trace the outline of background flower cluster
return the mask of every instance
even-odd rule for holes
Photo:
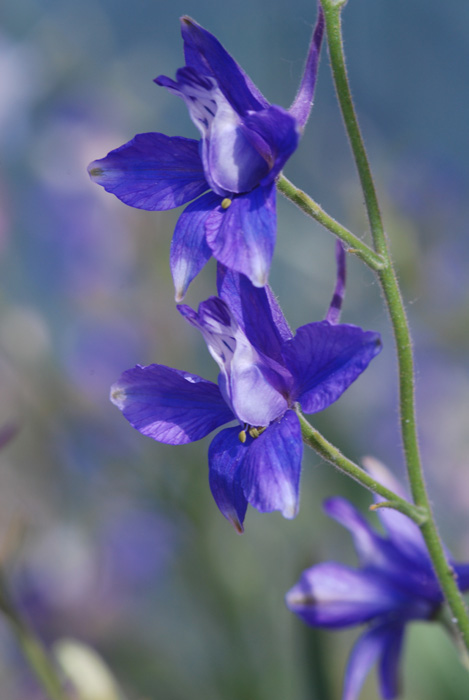
[[[288,524],[276,513],[263,517],[249,510],[249,538],[237,538],[219,514],[207,487],[206,443],[172,448],[141,439],[108,402],[109,387],[125,367],[156,360],[217,380],[203,342],[177,314],[168,263],[171,234],[180,212],[139,212],[126,207],[88,182],[87,163],[138,133],[153,130],[199,138],[181,104],[151,82],[159,74],[172,75],[181,62],[178,17],[188,13],[219,37],[272,103],[289,105],[297,87],[316,9],[306,0],[294,4],[239,1],[235,12],[204,0],[178,0],[168,8],[138,0],[53,1],[44,4],[4,1],[0,37],[0,423],[18,425],[18,434],[0,454],[0,549],[19,603],[46,642],[66,634],[88,642],[107,658],[130,697],[233,699],[336,698],[347,653],[358,630],[337,634],[304,628],[284,607],[283,597],[305,567],[330,558],[355,565],[346,532],[330,524],[319,506],[323,498],[341,492],[360,507],[367,498],[308,452],[304,458],[300,515]],[[467,422],[469,415],[467,293],[469,144],[464,139],[468,101],[466,84],[467,42],[457,7],[422,1],[402,7],[366,0],[350,1],[344,16],[349,67],[379,186],[416,340],[422,444],[433,498],[446,541],[459,560],[469,558]],[[385,315],[372,277],[358,261],[351,260],[344,321],[382,332],[386,348],[340,402],[315,418],[317,426],[354,457],[371,452],[398,471],[401,466],[395,416],[394,367]],[[286,174],[357,232],[365,229],[359,193],[323,55],[313,113],[299,148],[287,165]],[[292,327],[324,317],[334,278],[334,241],[279,198],[279,232],[271,280]],[[408,639],[405,699],[464,698],[465,676],[441,630],[416,625]],[[24,668],[8,629],[0,622],[0,696],[17,700],[35,698],[35,685]],[[191,307],[213,293],[214,266],[193,282],[186,298]],[[418,662],[434,647],[435,667]],[[377,696],[371,679],[362,697]]]

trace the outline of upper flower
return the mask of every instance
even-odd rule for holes
[[[300,134],[307,120],[312,104],[324,24],[321,6],[298,93],[289,110],[269,104],[249,78],[213,35],[188,17],[183,17],[181,23],[186,65],[176,72],[176,81],[161,75],[154,81],[183,99],[201,136],[201,141],[155,133],[141,134],[88,167],[91,178],[128,205],[146,210],[167,210],[192,201],[182,214],[175,229],[170,258],[177,300],[182,299],[189,284],[212,255],[229,268],[247,275],[255,286],[265,286],[273,252],[276,232],[275,179],[298,144]]]
[[[398,667],[405,625],[412,620],[428,620],[434,617],[443,602],[443,597],[418,526],[399,512],[386,508],[378,509],[378,514],[387,533],[387,537],[377,534],[349,502],[341,498],[332,498],[325,502],[326,513],[351,531],[361,566],[359,570],[334,562],[319,564],[305,571],[298,582],[287,594],[286,601],[289,608],[310,625],[318,627],[339,628],[369,622],[369,626],[356,643],[349,660],[345,676],[342,700],[357,700],[363,683],[372,665],[378,660],[379,666],[381,694],[385,700],[390,700],[398,695],[399,689]],[[395,492],[405,497],[400,486],[383,466],[375,460],[367,459],[366,466],[373,477]],[[469,589],[469,564],[452,564],[461,590]]]
[[[328,320],[304,325],[293,335],[269,287],[255,288],[245,276],[220,267],[218,283],[219,297],[212,297],[200,304],[198,313],[187,306],[178,307],[183,316],[201,331],[211,354],[221,369],[217,385],[198,376],[160,365],[138,366],[125,372],[111,390],[111,398],[131,424],[142,433],[167,444],[182,444],[200,439],[221,425],[236,420],[238,425],[221,431],[214,437],[209,450],[209,473],[211,490],[221,512],[241,531],[248,502],[262,512],[280,510],[285,517],[295,517],[298,507],[302,444],[300,423],[294,406],[298,402],[306,413],[317,413],[333,403],[364,370],[381,348],[379,335],[350,325],[336,323],[344,281],[340,276]]]

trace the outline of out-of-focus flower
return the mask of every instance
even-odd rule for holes
[[[219,268],[218,285],[219,297],[212,297],[201,303],[197,312],[186,306],[178,306],[182,315],[202,333],[210,352],[220,369],[217,385],[198,376],[162,365],[139,366],[124,372],[111,391],[111,398],[131,424],[142,433],[166,444],[185,444],[204,437],[223,424],[236,420],[242,425],[220,431],[212,441],[209,451],[209,476],[212,493],[222,514],[241,532],[248,502],[263,513],[279,509],[286,518],[293,518],[298,510],[302,444],[300,422],[294,406],[298,402],[305,413],[317,413],[332,404],[364,370],[381,348],[380,335],[352,325],[337,324],[343,292],[343,252],[339,257],[339,279],[327,320],[302,326],[293,335],[269,287],[257,288],[244,276],[223,267]]]
[[[11,423],[7,423],[7,424],[0,426],[0,449],[4,447],[16,435],[18,431],[18,425]]]
[[[325,502],[326,513],[351,531],[361,566],[358,570],[333,562],[319,564],[305,571],[296,585],[286,595],[287,606],[308,624],[316,627],[340,628],[368,622],[369,626],[357,641],[349,659],[344,681],[343,700],[357,700],[364,680],[375,661],[379,662],[381,696],[387,700],[395,698],[399,691],[399,662],[406,624],[413,620],[430,620],[436,615],[443,601],[442,593],[435,575],[419,528],[407,517],[391,509],[379,509],[378,514],[388,536],[379,535],[346,499],[332,498]],[[369,458],[365,464],[368,471],[380,482],[403,496],[401,487],[380,463]],[[469,589],[469,564],[452,564],[461,590]]]
[[[255,286],[265,286],[273,253],[276,231],[276,197],[275,180],[298,144],[300,133],[306,123],[312,104],[324,24],[322,8],[319,12],[298,94],[289,110],[270,104],[214,36],[188,17],[181,19],[186,65],[177,71],[176,81],[161,75],[154,81],[183,99],[202,137],[200,141],[156,133],[141,134],[88,167],[92,179],[130,206],[148,210],[167,210],[192,201],[179,218],[173,237],[170,259],[177,300],[182,299],[190,283],[212,255],[229,268],[247,275]]]
[[[178,524],[155,511],[125,503],[116,503],[106,511],[98,529],[92,532],[70,525],[51,528],[35,539],[33,548],[25,550],[22,560],[12,573],[16,601],[41,637],[48,642],[64,634],[74,634],[92,641],[103,637],[124,621],[126,625],[138,606],[150,595],[156,584],[161,582],[167,574],[179,543]]]

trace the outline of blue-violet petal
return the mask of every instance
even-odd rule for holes
[[[274,359],[279,363],[283,362],[281,348],[284,342],[294,336],[269,285],[262,288],[254,287],[246,276],[229,269],[218,262],[217,271],[217,287],[219,296],[225,301],[252,344],[265,355]]]
[[[241,483],[246,497],[249,503],[261,512],[268,512],[279,509],[285,518],[294,518],[298,512],[299,496],[299,485],[301,468],[302,448],[301,430],[299,420],[294,411],[288,410],[279,422],[275,421],[258,437],[251,444],[244,462],[241,478]]]
[[[212,188],[221,196],[227,193],[240,193],[249,191],[259,184],[270,170],[271,164],[249,139],[242,124],[242,120],[220,90],[215,79],[200,74],[191,67],[185,67],[177,70],[176,81],[161,75],[154,81],[184,99],[192,120],[202,135],[201,153],[206,178]]]
[[[284,345],[283,353],[286,365],[295,379],[293,395],[299,402],[306,413],[315,413],[323,410],[338,399],[349,386],[366,368],[370,362],[381,350],[381,340],[379,334],[362,330],[358,327],[344,324],[332,325],[326,321],[308,324],[298,329],[295,337]]]
[[[181,18],[181,31],[184,42],[184,48],[187,65],[192,67],[200,72],[215,78],[223,93],[238,113],[242,115],[249,110],[258,110],[268,106],[268,102],[243,70],[214,36],[189,17],[185,16]]]
[[[275,183],[267,187],[257,187],[250,193],[235,197],[228,208],[217,207],[206,220],[206,238],[214,257],[227,267],[246,275],[256,287],[261,287],[266,284],[275,243],[276,231],[276,212],[275,208],[276,196]]]
[[[309,116],[313,102],[320,53],[324,29],[324,13],[320,2],[318,2],[318,15],[316,25],[314,29],[310,45],[303,75],[298,92],[292,105],[289,110],[290,114],[295,117],[301,129],[303,129]]]
[[[200,304],[198,312],[193,311],[190,307],[183,305],[178,306],[179,311],[189,322],[200,330],[203,335],[210,353],[219,366],[223,377],[219,384],[225,399],[241,422],[256,426],[267,426],[270,422],[283,414],[287,408],[287,402],[282,392],[283,383],[268,358],[263,358],[251,344],[224,301],[216,297],[212,297]]]
[[[385,545],[385,540],[376,533],[365,519],[350,502],[343,498],[339,497],[334,497],[324,501],[324,509],[327,514],[349,530],[353,537],[355,546],[361,566],[371,566],[384,569],[388,568],[388,549]]]
[[[161,365],[154,364],[145,367],[139,366],[124,372],[111,389],[111,400],[120,409],[127,420],[141,433],[166,444],[183,444],[195,441],[204,437],[216,428],[234,419],[234,415],[224,400],[217,385],[198,376]]]
[[[385,635],[386,639],[384,645],[379,664],[379,680],[381,692],[384,700],[391,700],[400,694],[400,673],[399,664],[401,656],[404,634],[404,626],[397,624],[387,626]]]
[[[220,198],[211,191],[188,205],[179,218],[176,225],[170,249],[170,265],[174,283],[176,301],[181,301],[185,294],[190,283],[197,275],[212,255],[211,251],[206,241],[204,224],[212,209],[220,202]]]
[[[315,626],[334,628],[359,624],[369,620],[378,615],[382,615],[395,609],[403,599],[401,595],[385,577],[365,571],[355,570],[336,562],[325,562],[304,571],[299,581],[289,592],[286,598],[287,606],[308,624]]]
[[[133,207],[153,211],[168,210],[184,204],[194,199],[209,189],[199,152],[199,145],[198,141],[181,137],[171,137],[158,133],[137,134],[131,141],[112,151],[104,158],[94,161],[88,168],[91,179],[126,204]]]
[[[268,165],[268,170],[263,179],[259,178],[260,185],[267,185],[273,182],[289,158],[298,146],[300,136],[296,120],[283,108],[276,106],[271,106],[267,109],[251,113],[243,118],[242,130],[246,138],[263,158]]]
[[[358,700],[362,686],[371,668],[377,660],[385,654],[389,644],[394,642],[396,633],[394,626],[386,625],[379,625],[370,628],[360,637],[355,644],[349,659],[344,680],[344,688],[342,700]],[[384,696],[386,700],[391,700],[395,695]]]
[[[242,443],[239,439],[240,427],[225,429],[219,432],[212,441],[209,450],[209,481],[212,494],[221,512],[233,525],[238,532],[243,532],[243,524],[247,506],[247,502],[240,484],[239,474],[250,443],[253,439],[247,435],[246,442]]]
[[[402,553],[411,561],[418,561],[421,566],[430,566],[428,551],[419,527],[409,518],[396,510],[387,508],[378,508],[377,514],[390,539]],[[368,473],[381,484],[397,494],[402,498],[407,499],[408,495],[402,485],[393,475],[386,466],[374,458],[366,457],[363,461],[363,465]],[[381,500],[379,496],[375,496],[375,501]]]

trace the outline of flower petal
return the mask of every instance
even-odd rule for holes
[[[199,440],[216,428],[234,419],[234,415],[224,400],[217,385],[198,376],[161,365],[154,364],[144,367],[139,365],[123,373],[111,389],[111,400],[123,413],[126,419],[141,433],[166,444],[183,444]]]
[[[198,71],[214,77],[225,96],[239,114],[243,114],[250,110],[259,110],[269,104],[251,80],[213,35],[188,16],[183,16],[181,20],[181,31],[184,42],[184,50],[187,65],[193,67]]]
[[[384,576],[353,569],[335,562],[327,562],[312,567],[304,571],[298,583],[287,593],[286,602],[290,609],[308,624],[315,626],[334,628],[359,624],[394,610],[398,607],[402,599],[399,593],[386,580]]]
[[[242,124],[241,118],[226,99],[214,78],[201,74],[191,67],[185,67],[177,70],[176,81],[161,75],[154,81],[184,99],[192,120],[201,133],[202,139],[202,159],[206,178],[212,188],[221,196],[232,193],[248,192],[258,185],[270,170],[271,164],[267,160],[263,151],[259,152],[256,144],[251,142]],[[287,115],[289,120],[296,126],[293,118]]]
[[[288,403],[280,390],[282,384],[279,378],[260,361],[252,362],[249,349],[245,347],[240,348],[238,342],[237,349],[231,369],[230,386],[230,397],[234,411],[240,420],[252,426],[265,427],[284,414],[288,407]]]
[[[286,366],[291,372],[295,380],[293,393],[306,413],[313,413],[323,410],[335,401],[366,368],[371,360],[381,349],[381,340],[379,334],[362,330],[358,327],[344,324],[332,325],[326,321],[308,324],[298,329],[295,337],[285,343],[283,351]]]
[[[430,616],[432,611],[441,601],[441,591],[427,557],[422,561],[421,556],[410,558],[407,552],[402,550],[400,542],[382,537],[372,529],[368,523],[349,502],[341,498],[331,498],[324,503],[327,514],[339,522],[351,532],[361,564],[369,570],[380,571],[384,575],[407,596],[411,597],[407,610],[413,617],[424,618]]]
[[[207,218],[215,206],[219,204],[221,198],[210,191],[187,206],[179,218],[175,228],[170,251],[170,263],[175,289],[175,295],[176,301],[181,301],[185,294],[190,283],[197,275],[212,255],[211,251],[206,242],[204,224]]]
[[[335,497],[329,499],[324,502],[324,508],[327,514],[349,530],[353,537],[355,546],[360,562],[361,566],[372,566],[376,568],[388,568],[388,562],[387,553],[384,539],[372,530],[368,523],[352,504],[345,499],[340,497]]]
[[[271,162],[266,156],[266,148],[260,149],[258,141],[254,138],[255,134],[251,129],[246,129],[239,119],[234,119],[234,111],[225,99],[225,104],[218,99],[217,110],[211,128],[207,145],[207,160],[211,178],[220,189],[233,193],[240,193],[249,192],[265,180],[269,174],[269,182],[273,180],[270,176]]]
[[[253,440],[244,462],[240,478],[244,493],[249,503],[261,512],[269,512],[275,510],[280,510],[285,518],[294,518],[298,512],[299,502],[299,484],[301,468],[302,448],[301,428],[297,415],[289,409],[280,421],[272,423],[260,436]]]
[[[104,158],[94,161],[88,168],[91,179],[129,206],[147,210],[165,210],[177,207],[196,198],[209,188],[204,172],[199,152],[199,141],[178,137],[171,137],[158,133],[137,134],[131,141],[112,151]]]
[[[239,427],[235,428],[230,428],[220,431],[214,438],[209,449],[209,481],[212,494],[221,512],[233,525],[238,532],[243,532],[243,524],[247,506],[247,502],[239,481],[239,474],[250,443],[253,439],[248,436],[244,445],[239,438]]]
[[[184,100],[188,108],[190,116],[194,124],[201,132],[202,136],[206,136],[208,132],[217,111],[217,93],[220,92],[214,79],[208,76],[199,73],[191,67],[184,67],[177,70],[175,80],[163,75],[158,76],[154,81],[157,85],[167,88],[170,92]],[[221,100],[224,101],[224,97],[220,94]]]
[[[276,196],[275,183],[265,187],[258,187],[251,192],[234,198],[228,208],[217,207],[207,219],[206,224],[207,242],[215,258],[227,267],[246,275],[256,287],[263,287],[266,283],[274,248],[276,233],[276,212],[275,208]]]
[[[411,560],[418,560],[420,564],[429,566],[428,551],[419,527],[409,518],[396,510],[388,508],[378,508],[377,513],[391,540],[402,553]],[[380,461],[371,457],[367,457],[362,460],[364,468],[377,481],[403,498],[407,499],[408,495],[402,485]],[[379,502],[382,498],[375,495],[375,501]]]
[[[390,700],[396,696],[396,684],[394,675],[398,658],[403,632],[403,626],[379,625],[368,629],[357,641],[350,656],[345,675],[342,700],[358,700],[362,686],[372,666],[379,657],[385,659],[388,652],[392,655],[392,663],[387,667],[387,659],[383,661],[382,684],[382,690],[392,694],[383,694],[384,700]]]
[[[303,129],[309,116],[313,102],[319,58],[324,30],[324,16],[321,4],[322,3],[318,2],[318,15],[316,25],[314,29],[309,49],[305,67],[299,89],[294,101],[289,110],[290,114],[296,119],[301,129]]]
[[[210,353],[220,367],[219,385],[223,395],[240,421],[253,426],[266,426],[285,412],[287,404],[283,391],[284,383],[271,362],[261,356],[248,340],[224,301],[216,297],[212,297],[200,304],[198,312],[182,304],[177,308],[187,320],[202,332]]]
[[[268,171],[263,179],[260,178],[256,181],[265,186],[273,182],[278,175],[288,159],[297,148],[300,136],[296,120],[283,108],[276,106],[270,106],[269,108],[258,112],[253,112],[243,118],[242,131],[246,138],[269,165]]]
[[[386,638],[381,656],[379,668],[379,677],[382,697],[386,700],[391,700],[400,694],[400,680],[399,663],[401,655],[404,633],[404,625],[388,625],[383,632]]]
[[[274,359],[279,363],[283,362],[281,348],[284,342],[293,336],[281,309],[269,285],[262,288],[254,287],[246,276],[229,269],[219,263],[217,267],[217,285],[219,296],[226,302],[237,321],[254,347],[265,355]]]

